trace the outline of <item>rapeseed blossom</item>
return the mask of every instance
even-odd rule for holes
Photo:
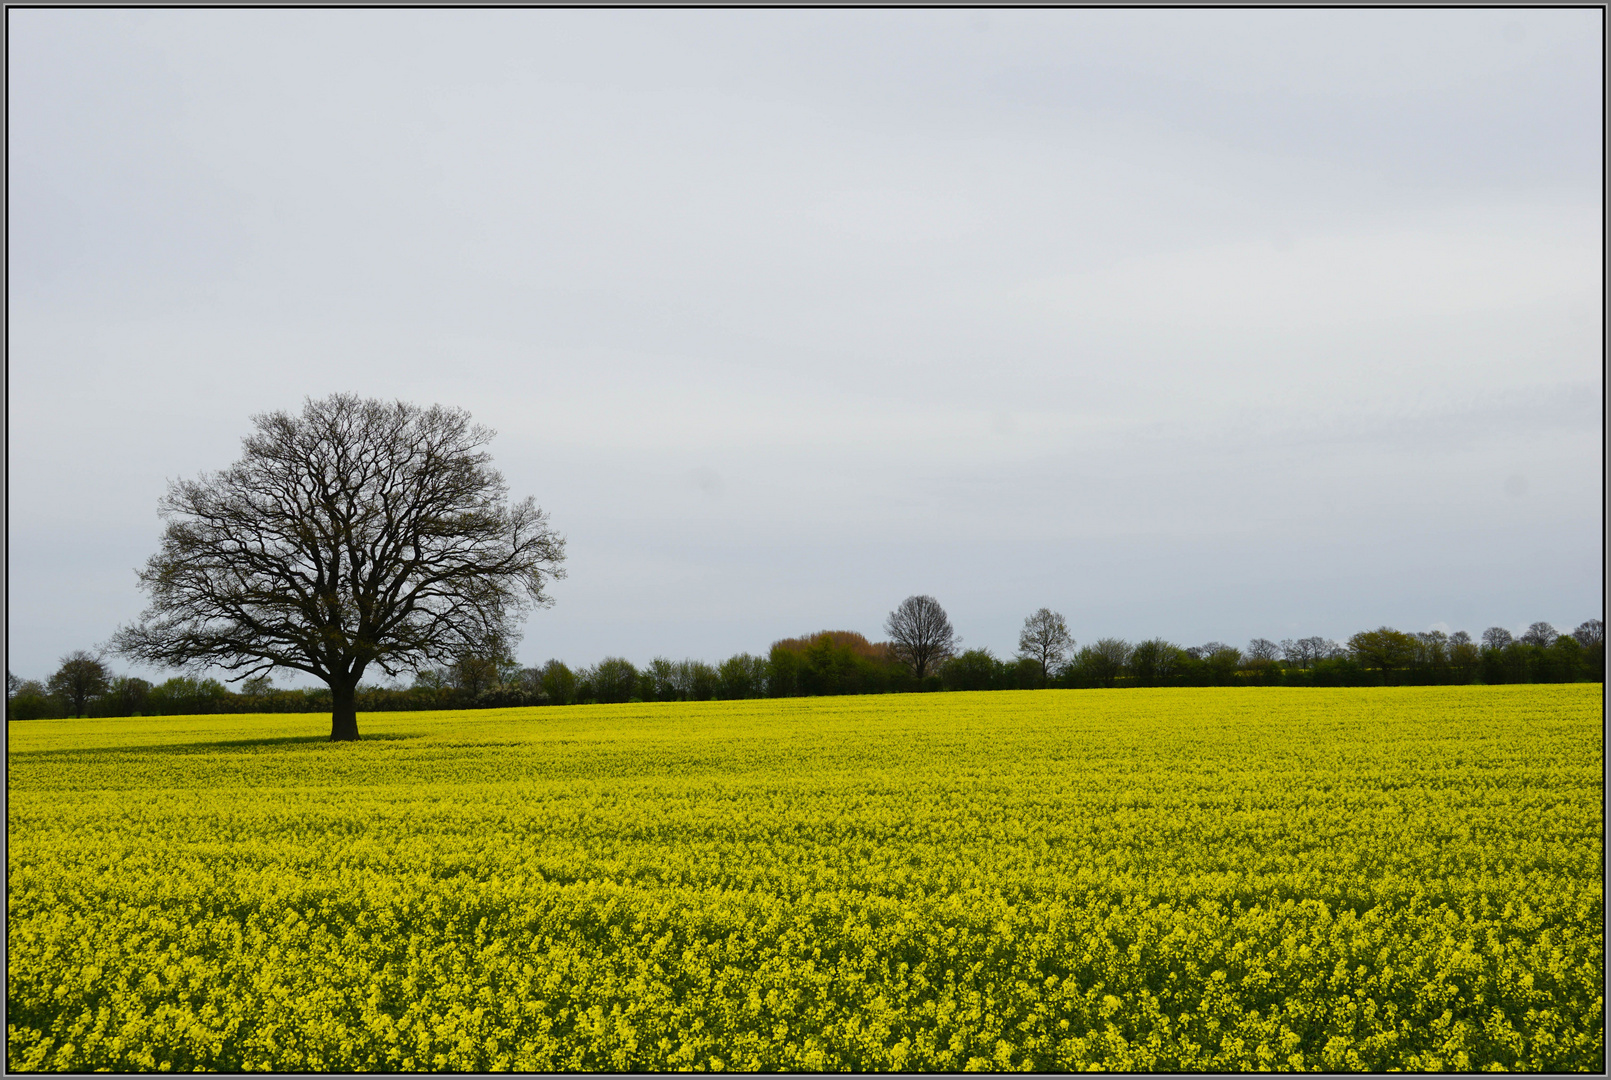
[[[995,692],[365,715],[362,744],[325,743],[309,718],[283,715],[16,722],[9,726],[8,1060],[12,1070],[1073,1070],[1600,1070],[1604,1068],[1601,687],[1564,686]]]

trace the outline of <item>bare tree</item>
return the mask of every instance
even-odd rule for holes
[[[1450,637],[1442,631],[1433,630],[1417,632],[1413,635],[1418,644],[1415,662],[1436,667],[1445,663],[1449,655]]]
[[[1513,643],[1512,635],[1507,629],[1500,627],[1491,627],[1484,631],[1481,640],[1485,650],[1501,650]]]
[[[1571,634],[1584,648],[1603,643],[1604,638],[1603,629],[1603,621],[1599,619],[1589,619],[1583,623]]]
[[[1317,636],[1307,639],[1315,644],[1316,654],[1316,659],[1336,659],[1348,655],[1349,649],[1345,644],[1334,640]]]
[[[1313,636],[1300,639],[1284,639],[1279,646],[1281,657],[1290,666],[1306,669],[1312,666],[1316,661],[1340,654],[1343,650],[1341,646],[1320,636]]]
[[[919,680],[939,663],[953,654],[956,641],[953,629],[945,612],[931,595],[910,596],[888,615],[884,629],[889,636],[899,659],[911,666]]]
[[[1519,640],[1523,644],[1545,647],[1550,647],[1560,635],[1549,622],[1533,622]]]
[[[1054,666],[1060,664],[1068,651],[1074,644],[1063,616],[1044,607],[1026,618],[1018,643],[1019,655],[1034,660],[1040,667],[1042,688],[1049,680]]]
[[[354,692],[365,670],[374,665],[389,675],[498,648],[515,639],[515,618],[529,607],[549,604],[544,586],[563,574],[564,542],[530,498],[509,506],[506,484],[482,448],[494,434],[460,410],[336,396],[306,402],[300,417],[280,411],[253,417],[257,431],[243,440],[244,457],[224,472],[172,483],[159,508],[167,524],[158,550],[139,577],[152,600],[141,623],[118,631],[113,644],[123,654],[147,663],[238,672],[236,680],[282,668],[305,672],[328,682],[332,692],[332,740],[358,739]]]
[[[1459,674],[1463,680],[1469,680],[1480,662],[1480,652],[1469,633],[1462,630],[1450,635],[1448,646],[1448,659],[1450,664]]]
[[[1274,642],[1263,638],[1255,638],[1250,641],[1246,654],[1248,660],[1263,662],[1272,662],[1280,658],[1280,649]]]
[[[46,682],[49,692],[65,701],[70,716],[81,716],[85,714],[88,701],[108,692],[109,672],[100,658],[84,650],[77,650],[61,658],[59,670]]]

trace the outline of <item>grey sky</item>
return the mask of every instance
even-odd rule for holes
[[[165,481],[232,463],[253,414],[337,391],[463,406],[500,433],[491,448],[517,496],[533,494],[570,540],[569,577],[528,624],[522,660],[726,656],[823,627],[879,634],[884,614],[911,592],[938,596],[966,643],[1010,654],[1024,616],[1044,604],[1065,613],[1076,638],[1164,636],[1183,644],[1399,628],[1573,625],[1602,613],[1602,14],[1597,10],[481,11],[10,10],[8,666],[43,678],[63,652],[103,641],[144,606],[133,572],[155,548]]]

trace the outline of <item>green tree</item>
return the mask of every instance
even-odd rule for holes
[[[947,661],[941,669],[942,682],[947,689],[959,691],[981,691],[998,689],[1002,684],[1005,673],[1004,665],[986,648],[967,650]],[[1037,672],[1044,674],[1043,660],[1025,656],[1036,666]]]
[[[1139,684],[1143,686],[1158,686],[1171,685],[1179,673],[1184,654],[1178,646],[1161,638],[1156,638],[1136,643],[1130,657],[1130,666]]]
[[[223,684],[215,679],[200,679],[188,676],[175,676],[151,688],[146,697],[153,715],[188,715],[227,711],[228,700],[233,696]]]
[[[638,671],[630,661],[619,657],[606,657],[590,670],[585,677],[593,698],[600,703],[625,703],[638,694]]]
[[[1380,671],[1384,681],[1389,681],[1393,672],[1405,669],[1414,661],[1418,642],[1408,634],[1384,626],[1376,630],[1357,633],[1349,639],[1349,647],[1355,657],[1362,666]]]
[[[1513,684],[1523,684],[1537,681],[1537,659],[1538,647],[1514,640],[1497,654],[1504,671],[1504,681]]]
[[[833,634],[825,632],[813,637],[801,655],[801,662],[797,676],[800,693],[809,696],[855,693],[867,690],[865,674],[849,642],[837,639]]]
[[[1568,682],[1578,681],[1582,674],[1582,647],[1571,634],[1560,634],[1547,651],[1554,655],[1549,667],[1558,674],[1555,681]]]
[[[113,715],[124,716],[133,716],[140,715],[147,711],[147,699],[153,685],[145,679],[129,676],[112,678],[107,695],[103,698],[113,711]]]
[[[572,704],[576,699],[577,689],[577,677],[564,663],[556,659],[550,659],[541,669],[540,682],[541,690],[551,704],[560,705]]]
[[[1580,662],[1581,669],[1586,677],[1594,681],[1604,681],[1604,672],[1605,646],[1602,619],[1590,619],[1579,625],[1571,635],[1582,647]]]
[[[20,721],[60,717],[63,711],[63,704],[50,693],[43,684],[35,680],[20,680],[7,700],[7,719]]]
[[[669,701],[682,700],[676,677],[676,665],[666,657],[654,657],[639,675],[648,681],[648,693],[643,695],[646,700]]]
[[[678,676],[679,683],[683,686],[687,701],[707,701],[716,698],[719,685],[719,676],[716,668],[705,662],[697,660],[685,660],[679,665]]]
[[[1239,685],[1237,674],[1242,667],[1243,657],[1241,651],[1233,646],[1221,643],[1213,643],[1205,647],[1204,664],[1211,684],[1222,686]]]
[[[799,671],[802,664],[802,656],[799,652],[780,642],[774,644],[769,651],[768,662],[767,693],[769,697],[783,697],[799,695]]]
[[[729,658],[719,666],[717,695],[724,699],[734,699],[757,698],[765,695],[768,666],[767,661],[763,658],[746,653],[741,653]]]
[[[1079,679],[1103,687],[1113,687],[1120,676],[1124,674],[1131,658],[1132,646],[1119,638],[1103,638],[1080,649],[1075,658],[1074,665]]]
[[[1020,656],[1011,662],[1004,662],[1000,686],[1004,689],[1033,689],[1041,687],[1042,670],[1040,664],[1032,658]],[[1066,662],[1052,673],[1052,679],[1057,680],[1063,678],[1069,666]]]
[[[109,685],[109,672],[100,658],[84,650],[77,650],[61,658],[60,666],[47,682],[48,691],[62,700],[70,716],[86,716],[91,701],[105,694]]]
[[[1476,675],[1482,654],[1467,632],[1458,631],[1450,636],[1448,647],[1448,661],[1452,679],[1457,683],[1464,684],[1472,682]]]

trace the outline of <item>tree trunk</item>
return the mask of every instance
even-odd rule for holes
[[[331,741],[358,741],[360,737],[358,732],[356,716],[356,683],[332,683],[332,720]]]

